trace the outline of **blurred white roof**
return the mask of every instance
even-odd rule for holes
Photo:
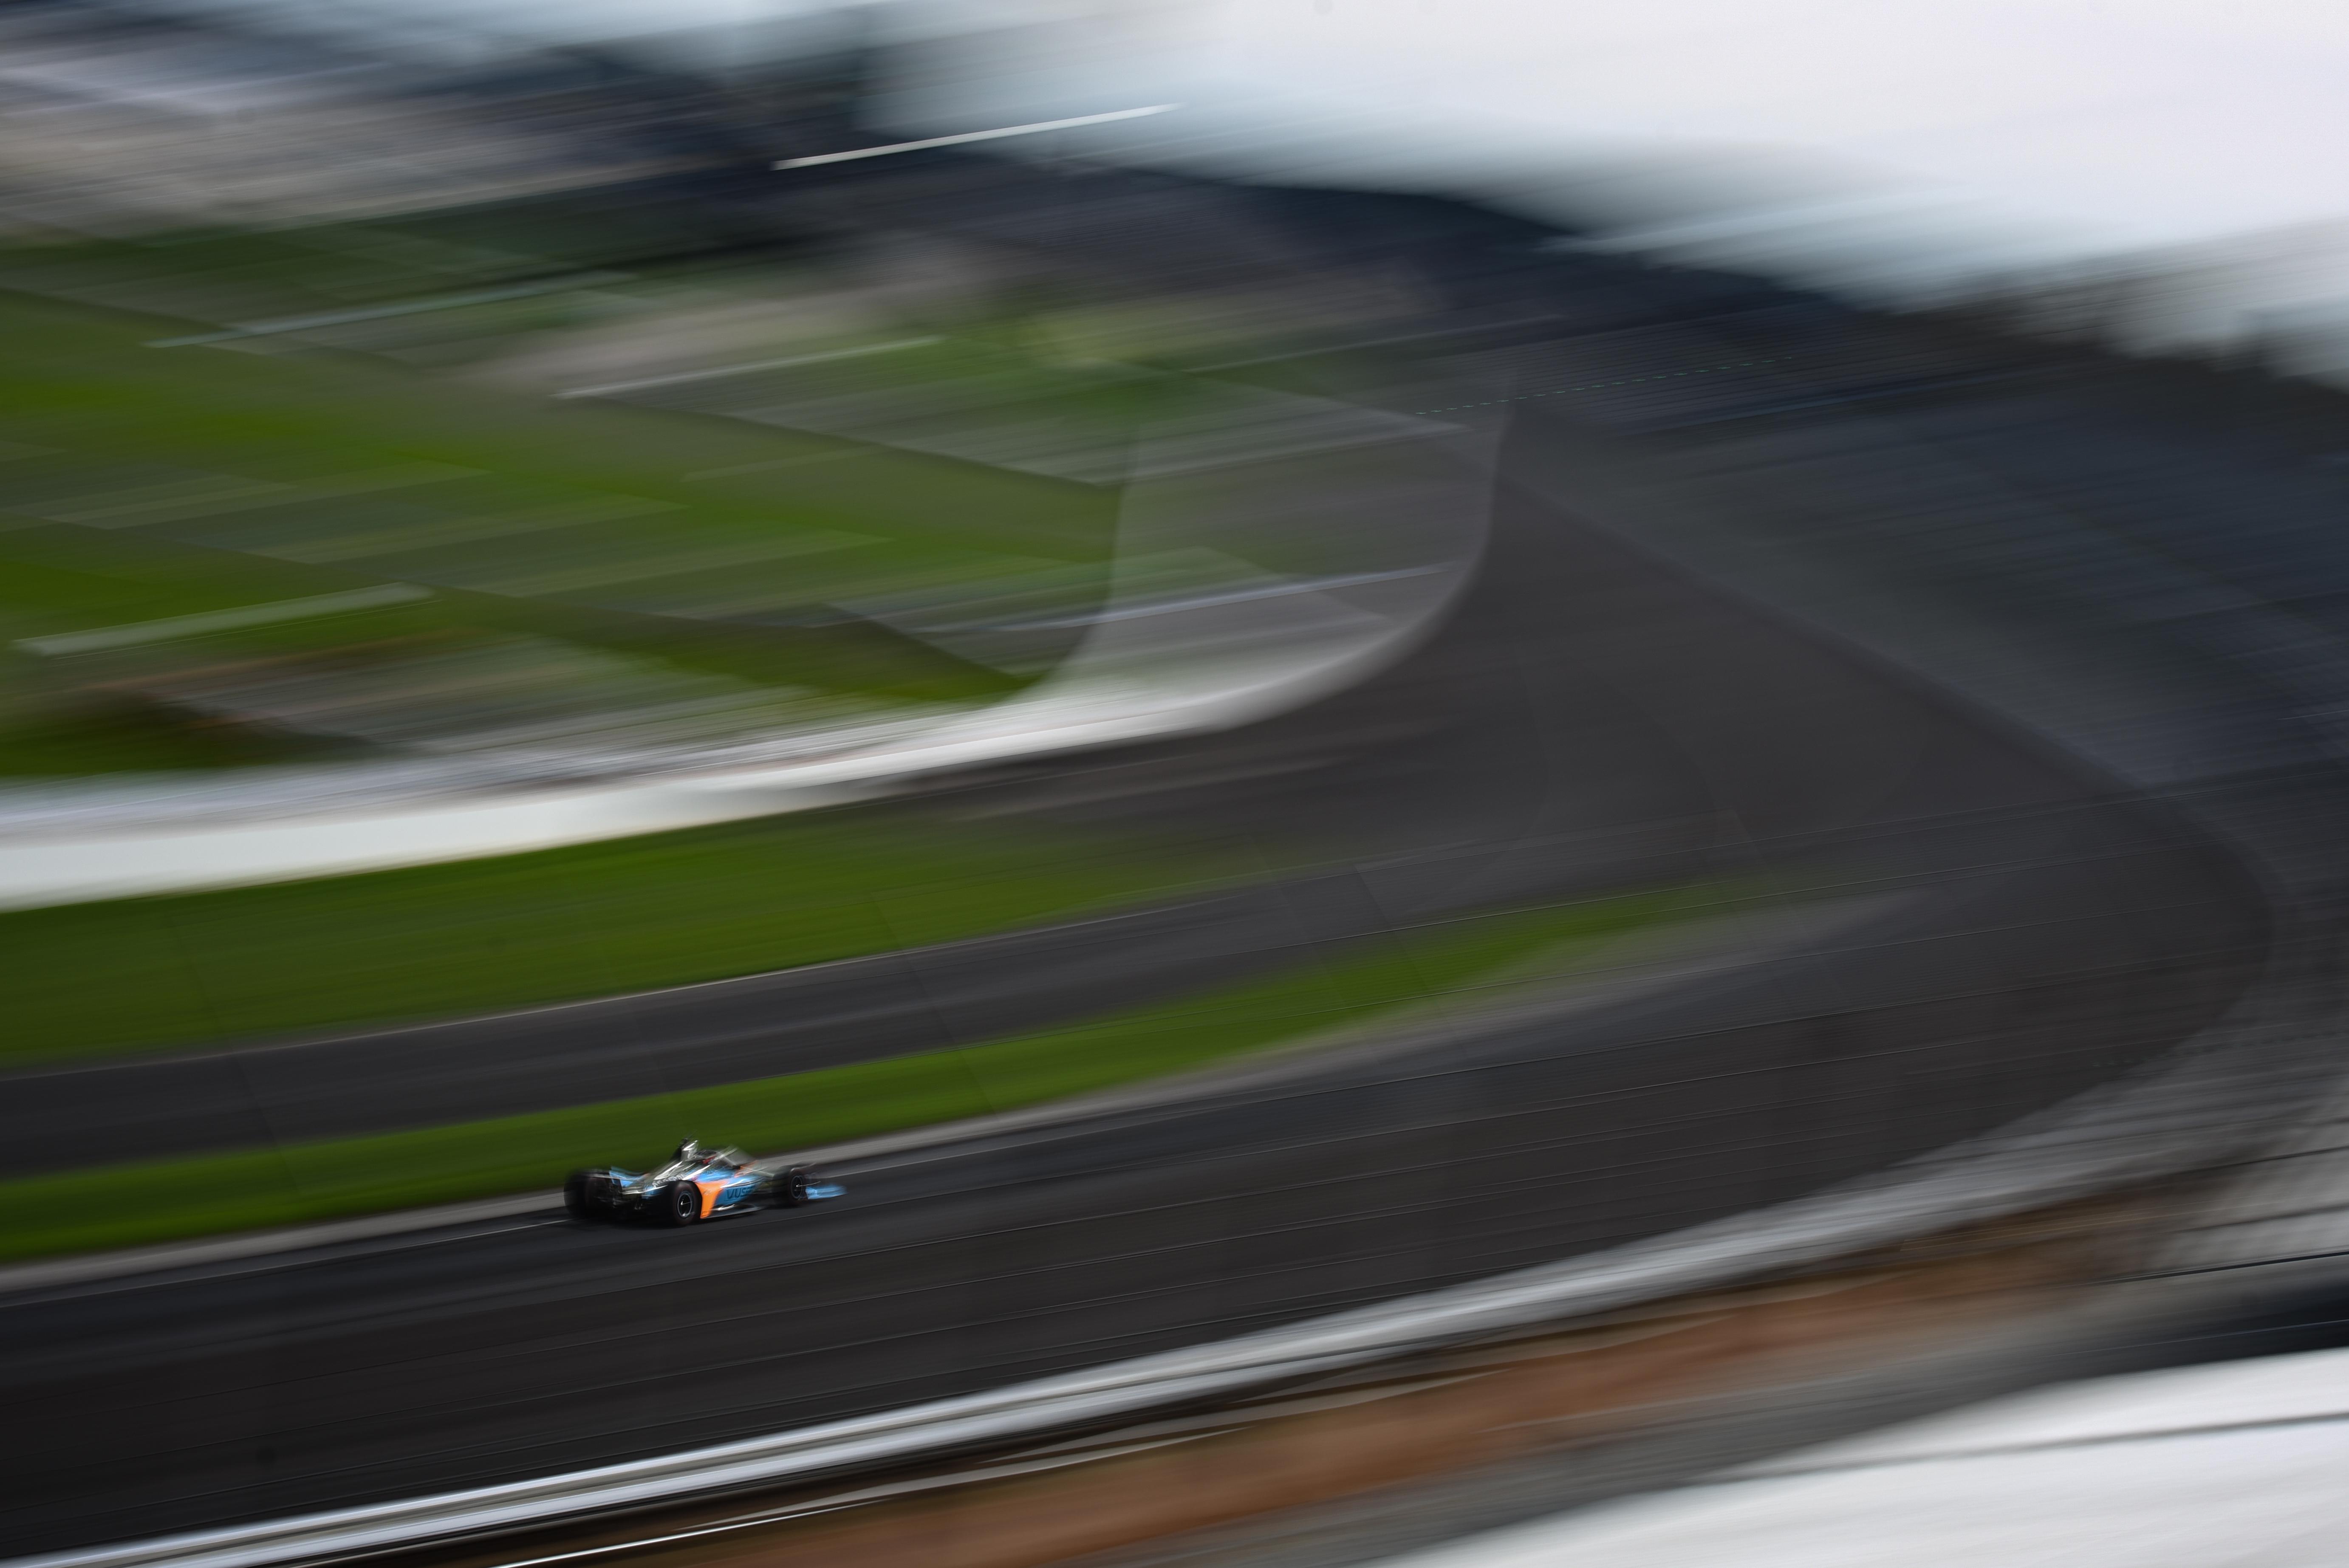
[[[2333,1568],[2349,1556],[2349,1348],[2100,1379],[2010,1398],[1750,1466],[1706,1483],[1497,1532],[1390,1562],[1389,1568]]]
[[[2001,282],[2104,274],[2158,275],[2116,330],[2151,347],[2287,337],[2286,362],[2349,377],[2349,160],[2335,152],[2349,138],[2349,8],[2333,0],[152,0],[156,5],[429,57],[468,58],[592,40],[704,63],[741,63],[867,38],[917,56],[869,114],[876,140],[948,135],[1154,104],[1183,104],[1185,113],[1006,148],[1021,157],[1080,152],[1247,178],[1444,191],[1601,227],[1619,243],[1898,301],[1942,299]]]

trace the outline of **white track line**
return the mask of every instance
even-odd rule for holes
[[[846,161],[886,155],[1131,119],[1160,114],[1182,107],[1175,104],[1159,105],[915,140],[864,149],[780,160],[772,166],[779,170]]]

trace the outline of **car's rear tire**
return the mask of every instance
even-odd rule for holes
[[[599,1185],[590,1172],[578,1170],[566,1178],[564,1190],[564,1207],[573,1219],[585,1222],[601,1221],[609,1218],[609,1208],[598,1190]]]
[[[701,1214],[701,1193],[699,1188],[688,1181],[678,1181],[670,1186],[660,1197],[657,1203],[657,1217],[662,1224],[672,1227],[681,1227],[694,1223]]]
[[[774,1205],[781,1207],[796,1207],[804,1205],[811,1202],[807,1191],[810,1181],[809,1168],[805,1166],[792,1166],[775,1176],[772,1191]]]

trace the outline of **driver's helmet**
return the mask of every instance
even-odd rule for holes
[[[678,1144],[673,1158],[674,1161],[680,1163],[697,1161],[705,1158],[709,1151],[703,1150],[696,1141],[689,1140]]]

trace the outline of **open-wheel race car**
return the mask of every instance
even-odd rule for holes
[[[575,1220],[608,1222],[641,1221],[677,1227],[770,1207],[797,1207],[842,1196],[846,1190],[838,1183],[816,1179],[806,1165],[778,1169],[758,1166],[738,1150],[707,1149],[690,1140],[680,1145],[668,1163],[643,1174],[611,1166],[574,1171],[564,1184],[565,1208]]]

